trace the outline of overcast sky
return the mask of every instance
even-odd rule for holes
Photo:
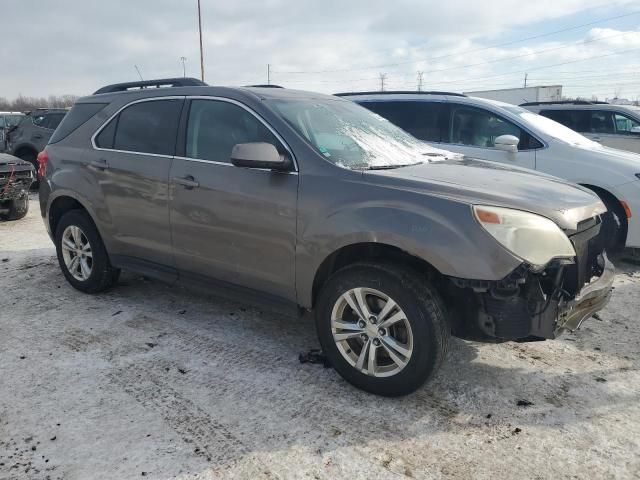
[[[563,84],[565,94],[605,98],[616,95],[634,99],[640,97],[640,0],[496,0],[481,2],[469,0],[298,0],[226,1],[202,0],[206,83],[232,85],[267,83],[267,64],[271,64],[272,82],[288,87],[329,92],[380,89],[379,74],[386,74],[386,89],[416,89],[417,71],[423,71],[424,88],[458,91],[522,86],[525,71],[529,74],[528,84]],[[137,79],[136,64],[145,79],[182,76],[181,56],[186,57],[187,76],[200,75],[198,45],[196,0],[114,0],[97,2],[85,0],[14,0],[0,4],[0,97],[12,98],[22,95],[87,94],[105,84]]]

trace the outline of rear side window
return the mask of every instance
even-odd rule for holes
[[[430,102],[386,101],[384,102],[363,102],[361,105],[378,114],[417,138],[421,140],[433,142],[442,142],[442,116],[445,108],[442,103]]]
[[[240,143],[265,142],[274,145],[281,154],[285,153],[285,149],[270,130],[252,114],[237,105],[226,102],[211,100],[193,100],[189,112],[186,140],[186,157],[229,163],[233,147]]]
[[[140,102],[127,107],[102,130],[96,139],[97,146],[101,148],[110,148],[123,151],[168,155],[174,155],[178,122],[183,100],[179,99],[166,99]]]
[[[612,112],[606,111],[591,111],[591,120],[590,133],[615,134],[614,116]]]
[[[585,133],[590,132],[590,112],[586,110],[541,110],[539,114],[564,125],[569,128],[575,131]]]
[[[76,103],[64,118],[54,133],[49,142],[50,144],[59,142],[82,125],[100,111],[108,104],[104,103]]]

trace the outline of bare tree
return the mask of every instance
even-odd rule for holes
[[[27,97],[20,95],[13,100],[8,100],[4,97],[0,97],[0,111],[29,111],[38,108],[68,108],[72,106],[79,97],[74,95],[60,95],[62,96],[51,95],[47,97]]]

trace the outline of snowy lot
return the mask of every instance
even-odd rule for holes
[[[455,340],[447,363],[434,381],[415,394],[402,399],[384,399],[355,390],[330,369],[298,362],[298,353],[317,346],[312,321],[283,318],[248,307],[198,295],[125,273],[117,287],[105,294],[90,297],[72,289],[62,277],[33,196],[28,218],[0,226],[0,479],[84,479],[334,478],[639,478],[640,469],[640,268],[620,261],[613,300],[597,319],[591,319],[579,332],[556,341],[527,344],[484,345]]]

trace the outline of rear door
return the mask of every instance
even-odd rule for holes
[[[124,108],[99,130],[93,138],[94,148],[89,159],[88,169],[100,191],[105,208],[100,213],[103,223],[110,226],[109,238],[113,243],[113,254],[124,256],[125,260],[167,266],[173,265],[169,223],[168,180],[171,163],[174,155],[178,123],[185,97],[161,97],[134,102]]]
[[[233,146],[238,143],[265,142],[274,144],[281,154],[292,155],[284,143],[262,119],[240,103],[223,99],[192,99],[184,117],[184,133],[178,149],[183,157],[175,157],[170,175],[171,223],[175,258],[181,277],[204,280],[215,279],[231,284],[261,291],[288,300],[295,300],[294,273],[298,176],[297,171],[279,172],[263,169],[238,168],[231,164],[230,157]]]
[[[526,168],[535,169],[535,150],[544,146],[539,141],[524,129],[498,114],[481,108],[461,104],[451,103],[447,129],[443,136],[442,148],[480,159],[499,162]],[[494,144],[495,139],[502,135],[512,135],[519,138],[518,151],[514,153],[498,149]]]

